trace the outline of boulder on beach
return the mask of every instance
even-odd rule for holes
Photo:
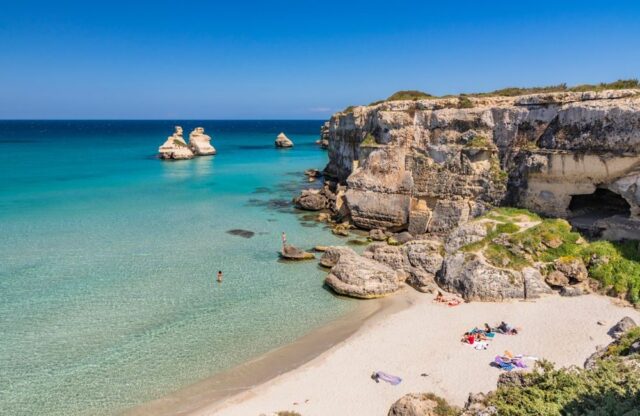
[[[201,127],[197,127],[190,133],[189,138],[189,145],[193,152],[197,155],[216,155],[216,150],[210,143],[211,137],[205,134],[205,130]]]
[[[339,259],[326,278],[325,283],[337,293],[343,295],[352,297],[365,299],[382,297],[393,293],[400,289],[400,283],[396,271],[385,265],[376,261],[354,254],[343,253],[339,254]]]
[[[292,260],[301,260],[314,259],[315,255],[295,247],[287,244],[283,248],[281,252],[281,257],[285,259]]]
[[[481,254],[458,252],[452,255],[447,256],[444,262],[444,273],[437,274],[437,282],[440,287],[448,291],[458,293],[467,301],[503,301],[507,299],[531,299],[540,297],[540,295],[552,293],[551,289],[545,283],[539,271],[531,267],[525,267],[521,271],[517,270],[496,267],[488,263]]]
[[[183,137],[183,129],[179,126],[175,126],[175,130],[173,134],[167,138],[167,140],[158,148],[159,158],[167,160],[173,160],[190,159],[194,157],[194,154],[185,141]]]
[[[402,397],[393,404],[388,412],[388,416],[434,416],[454,414],[458,414],[460,409],[450,405],[443,399],[431,393],[409,393]]]
[[[625,316],[612,327],[608,332],[611,337],[617,340],[621,338],[625,333],[637,327],[637,325],[633,319],[627,316]]]
[[[279,148],[289,148],[293,147],[293,143],[284,133],[280,133],[277,137],[275,141],[275,146]]]

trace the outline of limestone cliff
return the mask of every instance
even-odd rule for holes
[[[472,96],[384,102],[375,105],[358,107],[333,115],[328,126],[328,148],[330,161],[324,171],[327,175],[347,184],[345,199],[355,225],[363,229],[384,228],[392,230],[408,229],[412,234],[443,233],[496,205],[504,204],[521,206],[542,214],[569,218],[609,238],[640,238],[640,90],[629,89],[592,92],[568,92],[537,94],[514,97]]]

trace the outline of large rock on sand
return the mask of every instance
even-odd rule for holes
[[[339,254],[339,259],[326,278],[324,282],[336,292],[336,293],[357,298],[375,298],[384,296],[392,293],[396,291],[400,288],[400,284],[397,273],[389,267],[376,261],[354,254],[348,254],[345,252]]]
[[[216,150],[210,143],[211,137],[205,134],[205,130],[201,127],[197,127],[190,133],[189,138],[189,145],[193,152],[197,155],[216,155]]]
[[[459,252],[449,256],[445,259],[444,272],[439,274],[437,280],[439,285],[446,290],[459,293],[466,301],[502,301],[508,299],[529,299],[536,298],[543,294],[552,293],[551,287],[547,286],[538,270],[527,266],[521,271],[497,268],[487,263],[479,254]]]
[[[282,257],[289,260],[300,260],[315,259],[315,254],[307,252],[290,245],[285,245],[281,253]]]
[[[459,414],[459,409],[449,405],[445,400],[431,393],[411,393],[402,397],[393,404],[388,412],[388,416],[434,416],[454,414]]]
[[[628,331],[637,327],[637,325],[633,319],[627,316],[623,318],[612,327],[608,332],[610,336],[617,340],[621,338]]]
[[[293,143],[284,133],[280,133],[277,137],[275,141],[275,146],[279,148],[289,148],[293,147]]]
[[[293,200],[295,206],[300,209],[311,211],[318,211],[327,208],[328,204],[328,199],[318,190],[309,189],[307,190],[303,190],[301,194]]]
[[[444,257],[443,259],[444,249],[442,243],[436,240],[414,240],[403,245],[403,250],[408,260],[410,266],[407,271],[409,275],[407,282],[418,291],[425,292],[432,292],[438,288],[435,282],[435,276],[441,269],[443,265]]]
[[[183,136],[183,129],[179,126],[175,126],[175,130],[173,134],[167,138],[167,140],[160,146],[158,150],[160,158],[168,160],[173,160],[190,159],[194,157],[194,153],[185,142]]]
[[[569,279],[574,282],[581,282],[585,281],[588,277],[588,271],[581,258],[577,257],[568,256],[559,258],[554,261],[554,265],[556,270],[562,273]]]

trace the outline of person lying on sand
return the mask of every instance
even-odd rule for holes
[[[434,297],[434,302],[441,303],[445,303],[449,306],[456,306],[462,303],[462,300],[459,299],[454,297],[448,298],[443,295],[441,291],[438,291],[438,292],[435,298]]]
[[[517,335],[520,330],[520,328],[513,327],[503,321],[502,321],[500,325],[496,328],[496,332],[508,335]]]

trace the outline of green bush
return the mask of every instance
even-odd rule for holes
[[[505,233],[511,234],[519,231],[520,227],[517,225],[513,223],[503,223],[497,225],[495,231],[500,234]]]
[[[376,146],[377,144],[375,137],[370,133],[367,133],[360,145],[363,146]]]
[[[410,100],[417,100],[427,98],[433,98],[433,95],[423,92],[416,90],[403,90],[395,93],[388,97],[386,101]]]
[[[491,141],[485,136],[479,135],[477,135],[473,137],[465,144],[466,147],[473,148],[487,148],[491,147]]]
[[[458,108],[462,109],[467,108],[473,108],[474,106],[473,102],[467,97],[465,96],[460,96],[458,99]]]
[[[623,243],[619,243],[606,241],[598,241],[590,244],[582,250],[581,254],[584,262],[587,265],[590,277],[597,280],[603,285],[605,290],[613,291],[614,295],[625,295],[629,301],[635,304],[640,303],[640,255],[638,252],[638,241],[628,241]]]
[[[181,141],[177,139],[173,139],[173,143],[175,146],[182,147],[189,147],[186,144]]]

